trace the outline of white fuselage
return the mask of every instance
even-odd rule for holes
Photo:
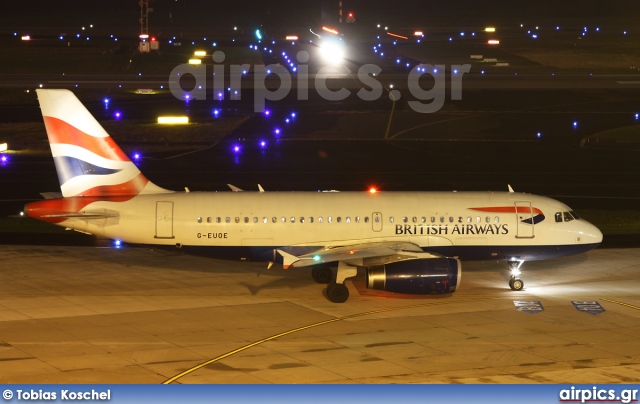
[[[315,248],[381,241],[405,241],[418,245],[424,250],[467,259],[542,259],[574,254],[591,249],[601,243],[602,235],[596,227],[583,220],[556,220],[556,214],[571,211],[567,206],[553,199],[529,194],[500,192],[384,192],[373,193],[353,192],[233,192],[221,193],[196,192],[139,195],[125,202],[97,201],[85,206],[82,212],[114,212],[113,217],[95,219],[77,218],[68,219],[58,225],[129,243],[171,245],[202,248],[230,252],[239,258],[262,258],[269,261],[274,255],[273,250],[284,246],[299,253],[311,252]]]

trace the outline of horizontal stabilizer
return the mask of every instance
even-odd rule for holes
[[[72,218],[89,219],[100,219],[115,218],[119,217],[119,213],[101,212],[94,212],[96,213],[88,212],[80,212],[76,213],[66,213],[56,214],[42,215],[39,217],[46,218],[63,218],[68,219]]]
[[[41,192],[40,194],[43,198],[48,199],[58,199],[63,197],[62,194],[62,192]]]

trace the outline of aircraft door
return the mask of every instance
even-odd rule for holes
[[[515,202],[516,212],[516,221],[517,229],[516,238],[534,238],[534,229],[533,210],[531,206],[531,202],[527,201],[519,201]]]
[[[382,214],[379,212],[374,212],[372,215],[372,225],[373,231],[378,232],[382,231],[382,224],[383,226],[382,219]]]
[[[168,239],[174,238],[173,231],[173,202],[162,201],[158,201],[156,204],[156,229],[155,238]]]

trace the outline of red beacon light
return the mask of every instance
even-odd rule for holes
[[[371,194],[374,194],[378,192],[376,188],[375,187],[371,187],[369,190],[370,195]]]

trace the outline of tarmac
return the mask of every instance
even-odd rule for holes
[[[227,261],[184,255],[178,250],[162,250],[140,247],[109,248],[54,246],[0,246],[0,383],[181,383],[186,384],[335,383],[638,383],[640,373],[640,249],[597,249],[582,255],[555,260],[524,263],[525,290],[516,293],[508,288],[506,264],[493,262],[464,262],[461,288],[453,295],[423,296],[395,294],[366,290],[363,273],[346,282],[352,296],[343,304],[333,304],[323,295],[325,286],[314,283],[308,270],[284,270],[276,264],[269,270],[265,263]]]

